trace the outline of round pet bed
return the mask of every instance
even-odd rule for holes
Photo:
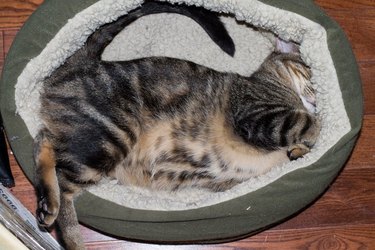
[[[314,149],[302,159],[275,168],[263,176],[251,179],[226,192],[214,193],[194,189],[173,193],[156,192],[121,186],[115,181],[104,180],[101,184],[85,191],[75,203],[80,221],[106,233],[130,239],[164,242],[182,242],[223,241],[243,237],[260,231],[295,214],[316,199],[336,177],[352,150],[361,126],[363,108],[361,85],[356,63],[349,44],[340,27],[328,17],[310,0],[286,0],[282,1],[266,0],[169,0],[169,2],[192,4],[225,14],[222,18],[235,42],[236,53],[233,59],[220,50],[198,25],[186,17],[172,14],[161,14],[144,17],[128,27],[109,45],[103,55],[103,60],[123,60],[148,56],[168,56],[190,60],[223,71],[232,71],[249,76],[273,49],[275,36],[299,43],[302,57],[312,70],[313,76],[312,80],[317,93],[317,111],[322,120],[321,134]],[[40,123],[38,115],[40,82],[81,46],[89,35],[99,26],[112,21],[142,4],[143,0],[46,0],[29,19],[18,34],[6,59],[1,82],[1,109],[8,138],[16,158],[30,180],[34,180],[34,166],[32,158],[32,142]]]

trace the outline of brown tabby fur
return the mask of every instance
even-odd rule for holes
[[[100,29],[89,38],[86,45],[72,56],[45,81],[41,99],[41,116],[44,126],[35,140],[35,159],[37,167],[39,205],[37,213],[40,225],[51,226],[56,218],[67,249],[82,249],[84,245],[81,237],[73,204],[73,200],[83,188],[95,184],[106,176],[118,179],[125,185],[134,185],[155,189],[165,189],[173,191],[186,187],[206,188],[215,191],[223,191],[254,176],[265,173],[275,166],[300,157],[307,153],[316,141],[320,128],[318,119],[307,111],[290,82],[297,81],[309,81],[311,74],[298,55],[273,53],[250,78],[231,73],[222,73],[191,62],[171,58],[155,57],[122,62],[105,62],[100,59],[100,53],[125,24],[118,21]]]

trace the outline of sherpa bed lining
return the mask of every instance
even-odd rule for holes
[[[249,180],[225,192],[216,193],[195,189],[188,189],[173,193],[121,186],[116,181],[104,180],[100,185],[87,189],[93,194],[121,205],[133,208],[151,210],[180,210],[191,209],[220,203],[256,190],[269,184],[291,171],[311,165],[333,146],[351,129],[349,120],[344,105],[335,69],[327,45],[326,32],[322,26],[294,13],[272,7],[255,0],[183,0],[177,1],[172,0],[168,2],[201,6],[214,11],[232,14],[239,20],[263,29],[271,31],[285,40],[292,40],[301,44],[300,50],[304,61],[311,67],[313,74],[313,81],[317,94],[317,109],[322,121],[322,132],[313,151],[301,159],[276,167],[266,174]],[[116,37],[103,54],[104,60],[125,60],[150,56],[167,56],[185,59],[222,71],[231,71],[248,76],[256,70],[273,48],[272,39],[263,33],[255,31],[248,25],[236,23],[232,17],[222,17],[236,45],[236,54],[233,59],[221,51],[195,22],[184,16],[175,15],[172,22],[167,16],[172,14],[160,14],[145,17],[132,24]],[[15,95],[17,110],[25,122],[31,136],[35,137],[41,124],[38,113],[40,107],[39,98],[42,80],[57,68],[72,54],[83,45],[88,36],[99,26],[114,20],[140,5],[144,1],[136,0],[102,0],[85,9],[74,17],[61,29],[40,54],[28,63],[18,79]]]

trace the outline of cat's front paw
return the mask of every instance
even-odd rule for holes
[[[55,221],[58,214],[59,208],[59,203],[58,201],[48,200],[47,197],[40,197],[39,201],[38,202],[38,207],[36,212],[36,216],[40,226],[47,227],[51,226],[54,222]]]
[[[290,146],[287,151],[287,155],[288,157],[291,161],[300,158],[309,152],[310,152],[310,148],[304,144],[296,144],[291,146]]]

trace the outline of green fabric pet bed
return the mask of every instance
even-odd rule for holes
[[[275,35],[285,40],[291,40],[299,43],[302,57],[311,68],[313,75],[312,81],[317,95],[317,111],[322,121],[322,130],[316,145],[304,158],[276,167],[266,174],[249,180],[225,192],[214,193],[203,190],[189,189],[171,194],[121,186],[112,180],[105,180],[97,186],[88,189],[76,200],[76,207],[80,221],[106,233],[130,239],[164,242],[188,242],[221,241],[243,237],[267,228],[297,213],[321,195],[337,175],[347,159],[354,145],[360,129],[363,111],[361,85],[356,63],[350,47],[344,34],[338,25],[328,17],[311,0],[168,0],[173,3],[182,3],[198,5],[217,12],[228,14],[221,17],[236,45],[236,53],[233,58],[221,51],[195,22],[184,16],[172,14],[162,14],[147,16],[136,21],[119,34],[103,53],[103,60],[125,60],[150,56],[166,56],[186,59],[222,71],[231,71],[246,75],[253,73],[274,48]],[[16,158],[30,180],[34,180],[34,166],[32,158],[32,142],[41,122],[38,116],[40,83],[82,45],[95,28],[112,21],[142,4],[142,0],[46,0],[30,18],[18,34],[6,59],[1,81],[1,109],[8,138]]]

